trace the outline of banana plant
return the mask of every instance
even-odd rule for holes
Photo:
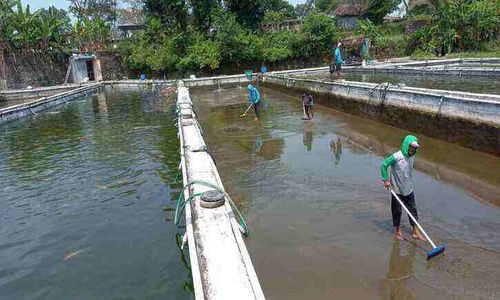
[[[16,2],[17,9],[11,13],[11,19],[13,32],[12,33],[12,42],[16,48],[24,48],[28,50],[32,50],[39,40],[38,31],[37,27],[38,23],[39,11],[31,14],[29,3],[24,10],[20,0],[17,0]]]

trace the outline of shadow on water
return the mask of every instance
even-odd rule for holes
[[[205,137],[218,161],[218,167],[225,185],[232,194],[236,194],[252,233],[247,244],[266,296],[273,299],[329,299],[334,295],[340,299],[423,299],[478,298],[493,299],[500,293],[499,278],[500,229],[498,203],[500,184],[496,171],[500,166],[499,158],[419,135],[422,146],[418,153],[415,179],[418,208],[424,227],[435,240],[448,246],[446,254],[428,263],[424,253],[429,245],[411,241],[393,245],[389,196],[382,186],[380,176],[381,157],[398,150],[407,131],[316,105],[313,121],[304,121],[299,95],[282,93],[262,87],[261,94],[266,106],[259,122],[252,122],[252,114],[245,118],[238,117],[247,107],[246,94],[240,89],[227,87],[220,92],[203,89],[190,90],[205,131]],[[407,236],[410,230],[406,220],[401,224]]]

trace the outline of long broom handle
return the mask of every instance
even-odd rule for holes
[[[431,239],[424,230],[412,214],[400,199],[391,187],[389,189],[392,194],[410,217],[415,223],[433,247],[433,248],[437,248],[436,246]]]
[[[241,117],[246,115],[248,111],[249,111],[253,104],[250,104],[250,105],[245,111],[241,116],[240,114]]]

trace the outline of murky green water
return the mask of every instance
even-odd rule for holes
[[[417,156],[418,165],[415,182],[417,203],[422,224],[437,242],[447,244],[446,254],[427,263],[425,253],[429,246],[424,243],[411,241],[398,242],[393,240],[389,196],[382,186],[379,168],[382,156],[398,148],[406,131],[316,105],[314,121],[303,121],[299,95],[286,94],[263,88],[262,121],[253,123],[251,115],[245,118],[238,117],[246,108],[246,89],[228,88],[219,91],[194,90],[192,95],[205,132],[205,138],[215,156],[223,181],[245,213],[251,232],[247,245],[265,294],[268,299],[495,299],[500,295],[500,197],[499,158],[419,135],[422,146]],[[402,217],[405,236],[409,236],[408,218]]]
[[[120,90],[115,88],[59,107],[55,110],[0,127],[0,299],[190,299],[190,273],[175,242],[176,230],[172,220],[173,196],[176,187],[171,184],[178,164],[178,143],[169,102],[157,91],[135,90]]]
[[[410,87],[415,87],[446,90],[479,93],[500,94],[500,79],[487,77],[473,76],[466,77],[452,76],[424,75],[405,75],[401,74],[367,73],[364,74],[355,72],[344,72],[342,78],[349,81],[358,81],[374,83],[379,83],[388,82],[392,84],[404,84]],[[329,73],[313,74],[301,77],[323,80],[335,79],[336,75],[330,75]]]

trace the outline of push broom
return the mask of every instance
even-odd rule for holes
[[[246,109],[244,113],[239,116],[242,117],[246,116],[246,115],[250,109],[253,105],[254,104],[250,104],[248,108]]]
[[[403,208],[408,215],[414,222],[418,227],[420,231],[421,231],[432,246],[434,248],[431,250],[427,251],[427,260],[428,260],[441,254],[445,251],[445,247],[444,245],[436,246],[434,243],[421,226],[415,218],[404,204],[397,195],[392,188],[388,188],[392,194]]]

